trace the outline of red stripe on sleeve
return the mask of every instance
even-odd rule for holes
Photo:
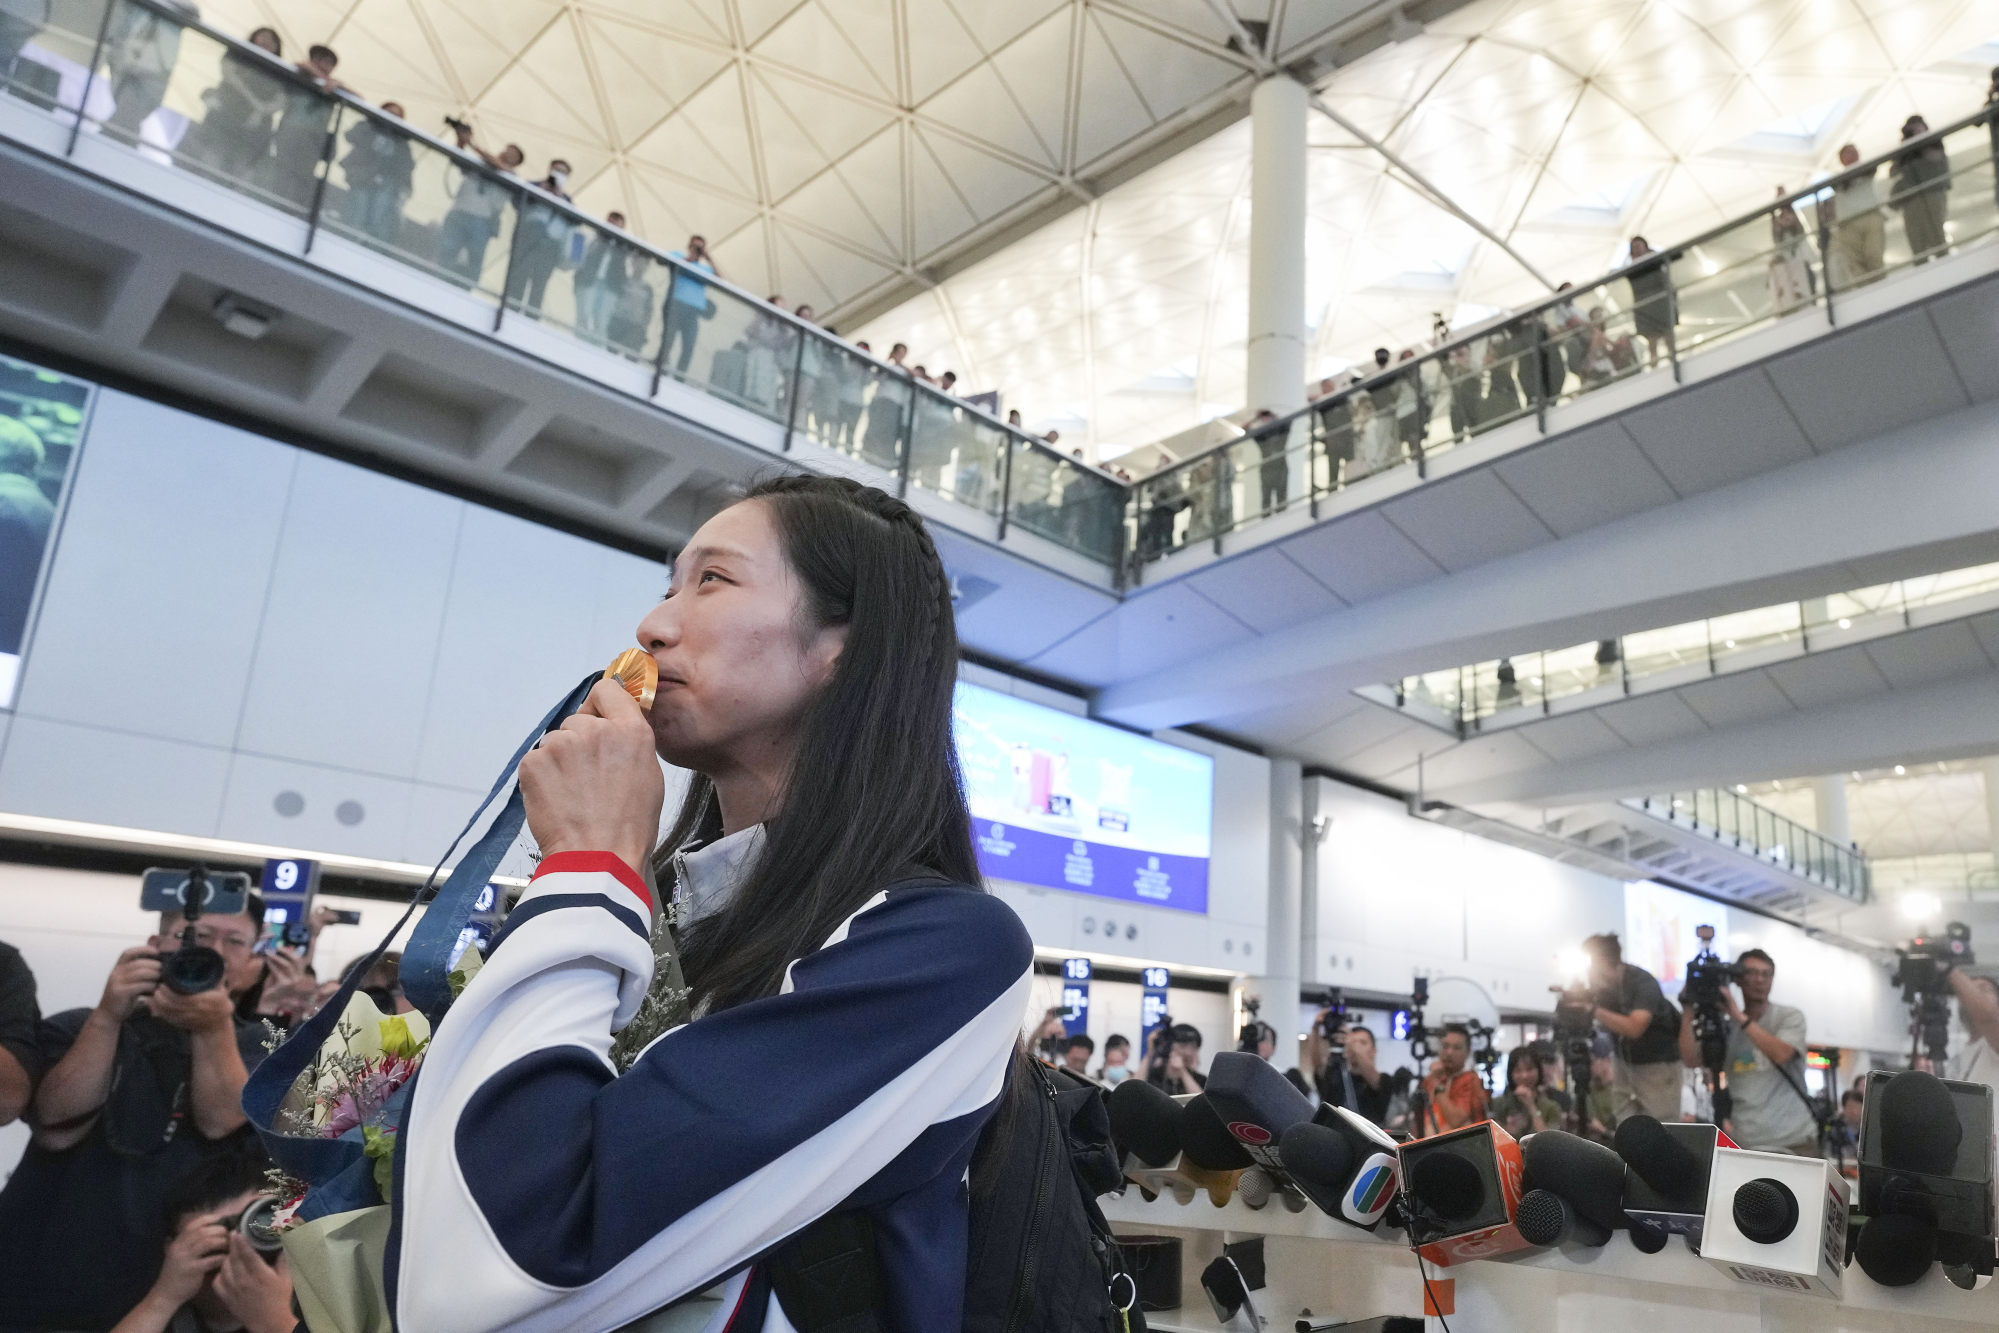
[[[532,878],[537,879],[548,873],[602,872],[611,874],[651,909],[653,905],[653,898],[642,877],[617,855],[606,851],[579,850],[554,853],[542,858]]]

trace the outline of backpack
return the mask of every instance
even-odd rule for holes
[[[973,1155],[963,1333],[1142,1333],[1147,1327],[1096,1196],[1121,1188],[1122,1172],[1102,1088],[1016,1050],[1000,1106],[983,1132]],[[785,1243],[770,1260],[771,1282],[787,1318],[800,1333],[879,1333],[873,1240],[866,1217],[838,1213],[822,1219]]]

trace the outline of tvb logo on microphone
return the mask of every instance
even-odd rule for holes
[[[1340,1202],[1341,1211],[1346,1219],[1362,1226],[1371,1227],[1380,1219],[1396,1193],[1398,1165],[1396,1157],[1386,1153],[1375,1153],[1364,1162]]]

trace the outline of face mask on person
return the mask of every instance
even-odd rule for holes
[[[550,173],[552,182],[559,188],[565,186],[570,174],[567,168],[553,168]]]

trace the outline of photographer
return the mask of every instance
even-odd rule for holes
[[[175,1187],[216,1152],[236,1150],[249,1138],[239,1100],[248,1072],[264,1055],[262,1026],[237,1020],[233,1004],[262,976],[262,958],[253,952],[263,914],[262,902],[253,892],[243,913],[200,917],[193,942],[221,954],[224,979],[212,989],[184,995],[161,984],[164,958],[182,948],[182,917],[163,912],[157,936],[118,955],[97,1006],[53,1015],[40,1026],[38,1058],[46,1070],[32,1106],[34,1133],[20,1166],[0,1194],[0,1236],[7,1237],[9,1280],[0,1284],[0,1328],[108,1329],[140,1302],[159,1267],[167,1238],[162,1210]]]
[[[1346,1108],[1379,1126],[1386,1126],[1394,1090],[1392,1079],[1377,1068],[1377,1044],[1371,1029],[1358,1024],[1344,1028],[1338,1050],[1326,1034],[1331,1010],[1323,1010],[1316,1019],[1304,1050],[1319,1097],[1325,1103]]]
[[[25,1113],[32,1098],[39,1062],[35,1035],[40,1019],[34,976],[16,947],[0,942],[0,1126],[11,1123]]]
[[[1999,1091],[1999,982],[1992,977],[1970,975],[1957,967],[1948,972],[1948,983],[1958,1002],[1960,1017],[1969,1039],[1951,1060],[1949,1077],[1961,1081],[1982,1083]]]
[[[1820,1156],[1816,1117],[1804,1085],[1806,1024],[1803,1012],[1768,999],[1774,979],[1774,959],[1761,949],[1753,948],[1740,955],[1735,966],[1742,998],[1740,1003],[1726,984],[1719,993],[1729,1023],[1722,1068],[1729,1107],[1721,1126],[1742,1148]],[[1680,1044],[1683,1065],[1692,1069],[1702,1065],[1694,1028],[1695,1010],[1684,994]]]
[[[234,1152],[215,1155],[180,1184],[164,1209],[170,1238],[157,1276],[143,1298],[115,1326],[111,1333],[289,1333],[299,1323],[292,1311],[292,1283],[282,1254],[267,1261],[233,1224],[264,1192],[265,1161],[259,1154]]]
[[[1667,1122],[1678,1120],[1681,1112],[1682,1086],[1676,1033],[1680,1025],[1679,1015],[1664,996],[1656,978],[1648,971],[1622,961],[1620,939],[1614,932],[1587,937],[1582,946],[1590,959],[1589,979],[1594,998],[1593,1022],[1614,1037],[1612,1121],[1608,1127],[1639,1113]]]
[[[1421,1121],[1414,1129],[1417,1138],[1442,1134],[1488,1118],[1489,1095],[1477,1072],[1467,1068],[1471,1049],[1471,1033],[1464,1023],[1447,1023],[1438,1042],[1438,1056],[1422,1083],[1424,1106]]]
[[[1198,1093],[1205,1087],[1206,1078],[1198,1069],[1202,1039],[1200,1031],[1190,1024],[1180,1023],[1156,1031],[1154,1054],[1148,1065],[1147,1081],[1174,1096]]]

